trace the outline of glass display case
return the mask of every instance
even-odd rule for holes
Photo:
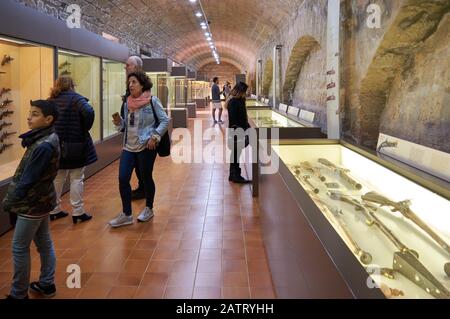
[[[169,73],[153,72],[146,72],[153,84],[152,94],[158,97],[161,101],[162,105],[166,108],[168,107],[170,101],[170,97],[171,83]]]
[[[89,99],[89,102],[94,109],[95,113],[95,119],[94,124],[90,132],[94,142],[101,140],[100,123],[100,69],[100,58],[74,52],[62,50],[59,50],[58,55],[58,75],[70,75],[75,83],[75,88],[76,92]]]
[[[201,81],[192,81],[192,97],[194,100],[199,99],[205,99],[209,94],[209,85],[207,82]]]
[[[30,105],[30,100],[45,99],[49,97],[50,90],[53,84],[54,66],[54,52],[52,48],[37,45],[32,43],[5,38],[0,38],[0,181],[12,177],[19,162],[24,152],[19,135],[29,130],[27,123],[27,117],[29,113]]]
[[[103,59],[103,139],[118,133],[112,122],[112,114],[119,112],[122,104],[122,97],[125,92],[126,82],[126,77],[124,68],[125,64],[124,63]]]
[[[186,82],[186,103],[194,103],[193,94],[192,89],[193,91],[193,80],[187,79]]]
[[[272,110],[248,110],[247,113],[249,118],[254,122],[256,126],[261,128],[284,127],[306,127],[299,123],[292,120],[287,117],[276,112]]]
[[[268,105],[257,100],[253,99],[247,99],[246,102],[246,107],[249,109],[253,108],[257,108],[268,107]]]
[[[186,103],[187,91],[187,84],[188,80],[187,79],[183,77],[184,78],[175,78],[175,106],[177,105],[184,104]]]
[[[367,271],[367,275],[383,293],[388,298],[450,298],[450,214],[450,188],[448,183],[424,174],[409,167],[402,167],[384,160],[345,142],[322,143],[318,141],[313,143],[301,142],[291,144],[287,142],[272,146],[272,150],[293,176],[292,183],[290,177],[285,178],[293,193],[297,192],[295,184],[303,190],[297,193],[306,198],[298,200],[304,205],[310,200],[315,205],[315,209],[301,208],[304,212],[318,236],[344,277],[351,264],[357,264]],[[352,254],[355,259],[343,261],[339,259],[343,251],[333,251],[334,242],[324,239],[327,235],[318,221],[316,213],[322,215]],[[360,286],[370,285],[361,281]]]

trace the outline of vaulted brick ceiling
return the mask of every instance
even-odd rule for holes
[[[188,0],[115,0],[105,4],[110,10],[113,19],[106,23],[112,23],[122,30],[125,24],[131,34],[139,38],[140,42],[146,43],[151,47],[156,47],[164,54],[186,64],[199,68],[214,61],[210,48],[204,36],[205,30],[201,29],[200,24],[201,20],[194,15],[200,8],[199,2],[192,3]],[[242,70],[251,70],[255,61],[257,51],[290,16],[300,5],[305,0],[202,0],[203,9],[210,23],[210,29],[221,60],[233,64]]]

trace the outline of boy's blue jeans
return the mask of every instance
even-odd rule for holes
[[[54,280],[56,260],[53,243],[49,231],[49,216],[36,220],[28,219],[18,216],[12,243],[12,248],[14,267],[14,275],[10,295],[15,298],[21,299],[27,296],[30,280],[31,264],[30,249],[31,241],[34,241],[40,254],[41,264],[41,272],[39,282],[42,286],[48,286],[54,284]]]

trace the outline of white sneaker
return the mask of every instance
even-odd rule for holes
[[[132,216],[128,216],[126,215],[122,212],[114,219],[109,222],[109,225],[115,228],[127,225],[129,225],[133,224],[133,218]]]
[[[137,219],[140,222],[146,222],[150,220],[154,215],[153,210],[147,207],[145,207],[140,214]]]

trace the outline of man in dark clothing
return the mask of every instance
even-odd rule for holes
[[[220,98],[221,93],[220,89],[218,85],[219,81],[218,77],[214,77],[213,79],[212,92],[211,91],[212,99],[212,115],[214,123],[215,124],[219,123],[222,124],[221,116],[222,116],[223,109],[221,101],[221,96]],[[215,115],[215,110],[219,108],[219,119],[217,122]]]
[[[57,174],[59,162],[59,140],[53,126],[58,117],[58,110],[56,105],[49,101],[40,100],[31,102],[31,109],[27,120],[31,131],[21,135],[23,147],[27,149],[20,163],[8,188],[7,194],[3,202],[3,210],[11,215],[16,221],[12,244],[14,271],[13,281],[8,299],[28,299],[28,288],[46,297],[53,297],[56,292],[54,281],[56,261],[54,248],[49,229],[49,213],[56,205],[56,196],[53,182]],[[31,241],[35,241],[41,260],[41,273],[39,281],[29,283],[30,279],[31,265],[30,249]]]

